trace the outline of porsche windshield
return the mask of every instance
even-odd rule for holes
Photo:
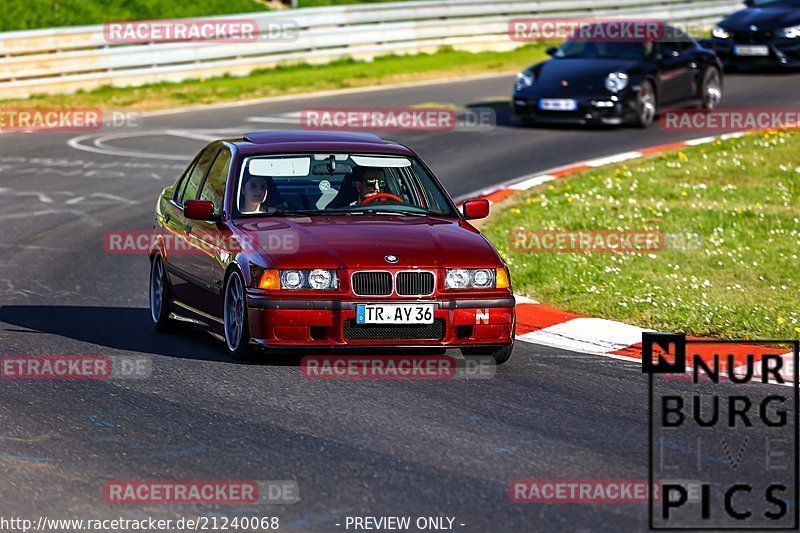
[[[330,153],[311,153],[286,155],[252,156],[244,159],[239,176],[236,205],[239,216],[290,215],[340,215],[385,213],[389,214],[459,216],[452,205],[438,185],[422,165],[415,159],[403,156]]]
[[[652,43],[630,42],[589,42],[576,40],[566,42],[556,53],[554,57],[566,59],[608,59],[631,60],[642,60],[649,56],[653,47]]]

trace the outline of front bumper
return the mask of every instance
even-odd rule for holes
[[[717,54],[725,66],[747,69],[790,68],[800,68],[800,39],[745,39],[737,40],[712,38],[710,42],[711,47]],[[736,45],[749,46],[768,46],[769,54],[765,56],[758,56],[738,55],[735,51]]]
[[[635,120],[636,116],[635,108],[625,96],[615,95],[613,99],[610,94],[575,98],[577,104],[575,111],[546,111],[539,108],[540,100],[544,98],[562,98],[558,96],[535,96],[520,94],[514,94],[512,98],[512,113],[516,119],[525,122],[535,122],[559,124],[602,125],[620,125]]]
[[[268,347],[283,348],[389,347],[396,348],[452,348],[512,345],[515,321],[515,301],[513,296],[488,299],[460,299],[380,300],[278,300],[249,295],[247,301],[251,336],[256,344]],[[359,326],[355,324],[356,305],[365,303],[434,303],[434,326]]]

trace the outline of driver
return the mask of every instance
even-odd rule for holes
[[[366,199],[381,193],[386,190],[386,185],[385,174],[383,170],[379,168],[361,167],[356,167],[353,172],[354,185],[358,193],[358,199],[350,205],[358,205],[363,204]]]

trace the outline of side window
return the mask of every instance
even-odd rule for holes
[[[198,159],[197,163],[191,171],[186,179],[186,183],[179,199],[179,203],[183,204],[185,200],[196,199],[199,188],[216,152],[217,146],[210,146],[203,151]]]
[[[179,202],[186,187],[187,179],[189,175],[192,171],[196,165],[199,158],[197,155],[195,158],[184,171],[180,176],[176,182],[173,198],[176,202]]]
[[[199,199],[213,202],[215,208],[215,212],[218,213],[222,211],[223,202],[228,174],[232,157],[230,152],[227,148],[223,147],[214,161],[205,180]]]

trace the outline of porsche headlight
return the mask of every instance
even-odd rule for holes
[[[280,270],[280,281],[281,289],[292,290],[304,289],[323,290],[330,290],[338,288],[338,277],[335,270],[321,269],[314,269],[310,270]]]
[[[447,269],[445,279],[445,289],[483,289],[495,287],[495,269]]]
[[[792,27],[784,28],[779,32],[779,36],[786,38],[800,38],[800,26],[794,26]]]
[[[628,77],[627,73],[623,72],[611,72],[607,77],[605,81],[605,86],[609,91],[613,93],[617,93],[621,91],[627,87],[628,83]]]
[[[716,38],[723,39],[728,39],[731,37],[730,33],[719,25],[715,25],[712,30],[712,36]]]
[[[517,74],[516,81],[516,86],[519,88],[529,87],[533,85],[534,79],[532,72],[528,71],[524,71]]]

